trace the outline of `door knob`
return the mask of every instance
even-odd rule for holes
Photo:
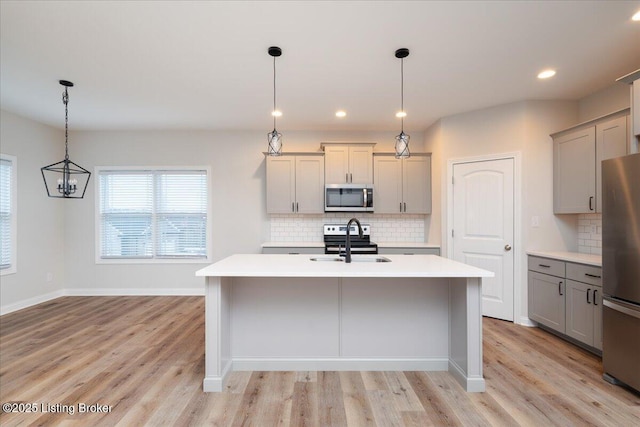
[[[504,251],[509,251],[513,248],[511,246],[507,244],[508,245],[505,245],[504,249],[506,250]]]

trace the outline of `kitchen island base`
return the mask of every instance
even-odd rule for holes
[[[324,277],[245,276],[200,274],[206,276],[205,373],[203,388],[206,393],[223,391],[226,378],[232,371],[448,371],[470,392],[484,392],[485,384],[482,376],[481,277],[333,277],[326,271]],[[404,256],[395,256],[392,261],[399,263]],[[287,257],[309,257],[304,255],[281,255]]]

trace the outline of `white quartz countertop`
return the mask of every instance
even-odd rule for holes
[[[384,277],[391,278],[414,277],[493,277],[495,273],[434,255],[386,255],[391,262],[355,262],[350,263],[331,261],[312,261],[311,258],[327,259],[333,257],[325,255],[235,254],[197,271],[195,276],[240,277]],[[378,257],[379,255],[353,255],[353,260]]]
[[[601,255],[587,254],[574,252],[556,251],[550,251],[530,250],[526,253],[529,255],[542,257],[583,264],[601,267],[602,265],[602,259]]]

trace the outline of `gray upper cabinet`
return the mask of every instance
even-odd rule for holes
[[[628,116],[622,116],[596,125],[596,206],[596,212],[602,212],[602,202],[601,191],[602,185],[601,162],[608,159],[623,156],[627,154],[627,126]]]
[[[552,135],[554,147],[554,213],[558,214],[581,213],[595,213],[601,211],[600,189],[601,185],[601,164],[602,160],[620,156],[627,154],[627,132],[628,110],[624,110],[589,124],[584,124],[575,129],[565,131]]]
[[[396,159],[394,154],[374,154],[374,200],[376,213],[392,213],[425,214],[431,213],[431,156],[424,154],[415,154],[407,159]]]
[[[630,129],[629,136],[630,136],[629,143],[629,153],[636,153],[640,148],[638,144],[640,143],[640,69],[639,69],[617,79],[617,81],[627,83],[631,85],[630,93],[631,97],[630,101],[631,109],[631,116],[628,125]]]
[[[595,212],[595,126],[568,133],[560,137],[554,139],[554,213],[582,213]]]
[[[325,154],[325,180],[326,184],[340,184],[344,183],[365,184],[371,184],[373,181],[373,143],[342,144],[330,143],[323,143],[321,144]]]
[[[267,213],[275,214],[280,213],[324,213],[324,158],[321,154],[285,155],[274,157],[266,156],[267,183]]]

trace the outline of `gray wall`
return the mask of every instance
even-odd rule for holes
[[[65,255],[65,224],[64,217],[66,201],[47,197],[40,170],[41,167],[60,161],[64,158],[64,131],[40,124],[2,110],[0,114],[0,137],[2,153],[16,156],[17,160],[17,273],[0,277],[0,313],[11,311],[31,305],[62,295],[62,291],[65,286],[65,271],[64,267]],[[52,281],[46,280],[49,274]]]

